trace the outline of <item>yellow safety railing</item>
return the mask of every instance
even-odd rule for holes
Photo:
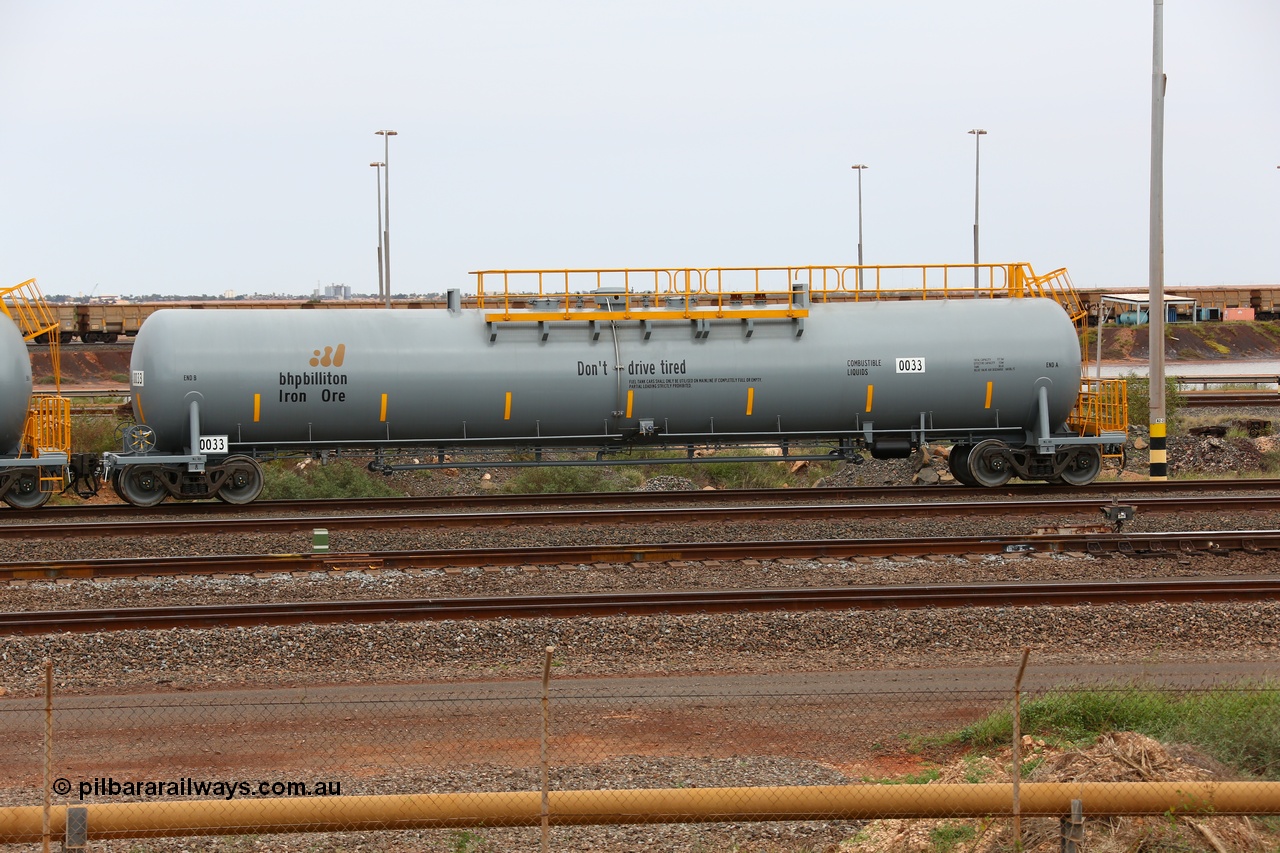
[[[60,389],[60,331],[61,323],[59,314],[46,303],[35,279],[31,279],[9,288],[0,289],[0,310],[13,319],[27,341],[47,343],[49,347],[50,363],[56,388]]]
[[[45,491],[59,491],[64,481],[64,465],[71,451],[71,402],[60,394],[60,318],[47,304],[33,278],[20,284],[0,291],[0,310],[13,319],[26,340],[48,344],[51,367],[57,393],[32,395],[24,425],[21,454],[35,459],[56,454],[61,456],[58,466],[40,467],[40,488]]]
[[[1088,313],[1072,284],[1066,269],[1061,268],[1042,276],[1034,277],[1031,282],[1031,289],[1034,295],[1054,299],[1060,303],[1078,329],[1082,329],[1087,321]]]
[[[69,454],[71,445],[71,406],[69,398],[53,395],[34,395],[31,400],[24,428],[24,453],[29,453],[35,458],[53,453]]]
[[[1029,264],[955,264],[676,268],[476,270],[478,307],[492,311],[485,319],[516,321],[563,319],[635,319],[647,317],[803,317],[808,312],[796,299],[804,291],[813,302],[1044,296],[1058,300],[1073,318],[1082,310],[1064,269],[1039,278]]]
[[[23,332],[24,336],[27,340],[34,340],[41,335],[49,335],[53,339],[60,327],[60,319],[56,311],[49,307],[38,288],[35,279],[30,279],[20,284],[0,290],[0,309],[10,316]]]
[[[1127,431],[1129,421],[1127,383],[1125,379],[1084,379],[1074,408],[1068,417],[1068,427],[1079,436],[1100,435],[1105,432]]]
[[[799,300],[802,288],[792,283],[793,268],[620,269],[498,270],[472,272],[477,276],[477,307],[493,311],[485,317],[487,321],[522,321],[568,319],[649,319],[749,317],[754,318],[794,318],[807,316],[808,310]]]

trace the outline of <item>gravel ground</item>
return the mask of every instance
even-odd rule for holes
[[[161,631],[0,638],[0,695],[38,696],[43,659],[57,660],[57,694],[110,693],[219,687],[394,683],[435,680],[539,679],[543,647],[557,647],[557,679],[577,676],[781,672],[1016,665],[1020,649],[1029,647],[1037,664],[1275,661],[1280,643],[1280,601],[1262,603],[753,614],[484,621]],[[7,610],[147,606],[166,604],[520,594],[608,590],[1082,579],[1271,573],[1275,560],[1268,555],[1141,558],[1044,555],[963,558],[576,565],[498,569],[94,581],[14,582],[0,589],[0,606]],[[930,519],[906,517],[862,522],[806,522],[788,525],[645,526],[332,533],[334,552],[605,542],[704,541],[755,538],[859,538],[1026,533],[1035,527],[1096,522],[1097,518]],[[818,821],[805,823],[553,829],[556,850],[832,851],[855,834],[858,824]],[[598,764],[557,768],[557,787],[687,786],[840,783],[848,779],[833,768],[807,761],[754,756],[722,761],[632,757]],[[97,850],[415,850],[490,851],[538,848],[538,829],[488,829],[463,831],[360,833],[198,841],[184,840],[100,844]],[[139,537],[121,540],[0,542],[0,560],[28,559],[35,551],[50,559],[140,555],[292,552],[310,545],[296,536],[246,535],[231,543],[212,537]],[[468,790],[529,788],[535,781],[527,768],[467,766],[450,777],[424,780],[405,773],[383,782],[396,790]],[[1197,514],[1196,518],[1142,514],[1125,529],[1135,531],[1275,528],[1274,514]],[[844,467],[827,485],[908,483],[915,469],[905,459]],[[1229,439],[1222,446],[1188,443],[1170,461],[1213,455],[1212,472],[1248,469],[1262,458]],[[453,491],[484,491],[478,476],[453,482]],[[651,478],[648,488],[690,488],[677,478]],[[1145,466],[1145,454],[1133,453],[1129,468]]]
[[[216,684],[331,683],[487,676],[534,666],[548,643],[562,648],[568,674],[721,671],[951,665],[991,661],[991,649],[1013,649],[1030,639],[1040,660],[1118,659],[1138,648],[1200,660],[1216,654],[1244,660],[1274,654],[1277,621],[1267,605],[1228,604],[861,613],[788,613],[716,616],[299,627],[276,629],[139,632],[35,638],[0,638],[0,687],[25,695],[35,688],[34,666],[49,652],[59,658],[65,692],[162,684],[191,688]],[[360,572],[324,574],[99,580],[15,581],[0,587],[0,606],[7,610],[95,608],[213,603],[569,593],[614,590],[780,587],[1266,574],[1274,570],[1272,556],[1240,553],[1229,556],[1097,557],[1078,555],[989,556],[980,558],[739,561]],[[332,531],[334,554],[416,549],[614,543],[1026,534],[1039,527],[1098,522],[1097,516],[931,518],[911,515],[893,519],[692,525],[543,526],[417,531]],[[35,552],[48,559],[92,559],[112,556],[292,552],[309,548],[309,536],[252,534],[227,539],[214,536],[0,541],[0,561],[29,558]],[[1193,517],[1142,513],[1125,527],[1133,532],[1280,528],[1278,514],[1200,512]],[[871,460],[841,469],[828,485],[907,483],[916,469],[910,460]],[[1224,439],[1212,446],[1214,474],[1232,457],[1243,471],[1268,448],[1268,439]],[[689,489],[692,484],[677,477],[653,477],[648,488]],[[1179,444],[1179,458],[1206,455],[1197,439]],[[435,478],[456,491],[462,478]],[[1145,464],[1137,451],[1129,455],[1130,466]],[[110,655],[85,654],[93,648],[112,649]]]

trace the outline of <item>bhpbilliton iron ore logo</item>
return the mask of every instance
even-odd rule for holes
[[[345,344],[339,344],[336,348],[329,346],[324,347],[323,352],[319,349],[313,350],[313,356],[308,363],[313,367],[318,367],[322,366],[327,367],[341,367],[343,363],[345,355]]]

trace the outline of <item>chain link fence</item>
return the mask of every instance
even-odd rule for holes
[[[1119,732],[1098,740],[1046,734],[1042,705],[1080,716],[1087,704],[1105,705],[1107,689],[1014,693],[1012,677],[1008,690],[928,690],[813,673],[767,679],[746,676],[559,680],[174,693],[134,696],[53,696],[51,714],[41,698],[0,699],[0,807],[0,833],[2,841],[27,840],[4,849],[39,849],[39,840],[17,835],[17,827],[41,826],[46,783],[51,793],[50,836],[62,841],[68,808],[87,807],[89,850],[189,850],[196,835],[199,849],[504,851],[553,850],[1012,850],[1015,830],[1025,849],[1161,849],[1152,842],[1187,845],[1166,849],[1276,850],[1280,824],[1226,812],[1267,813],[1280,783],[1259,783],[1280,732],[1274,720],[1275,689],[1266,685],[1211,691],[1145,690],[1155,717],[1165,705],[1212,695],[1233,708],[1252,707],[1257,736],[1236,755]],[[1125,819],[1101,815],[1142,811],[1131,797],[1136,783],[1164,783],[1177,806]],[[1021,818],[1009,816],[1014,762],[1020,762]],[[1016,700],[1024,729],[1015,758],[1011,721]],[[126,824],[133,834],[180,837],[106,838]],[[1069,820],[1072,800],[1082,800],[1083,822]]]

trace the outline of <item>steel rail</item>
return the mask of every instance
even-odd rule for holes
[[[218,501],[168,502],[144,510],[126,504],[47,506],[37,510],[0,509],[0,521],[50,523],[79,518],[99,520],[189,516],[238,516],[298,513],[343,513],[356,509],[363,513],[417,510],[544,506],[580,506],[730,503],[838,502],[895,499],[920,502],[972,498],[989,502],[1009,498],[1039,497],[1073,499],[1095,496],[1154,494],[1174,492],[1280,492],[1280,479],[1233,479],[1117,482],[1111,481],[1076,487],[1053,486],[1020,482],[995,489],[946,486],[819,487],[806,489],[734,489],[699,491],[651,491],[523,495],[495,494],[382,498],[261,501],[239,507]]]
[[[1280,391],[1272,390],[1183,390],[1180,394],[1185,405],[1193,407],[1233,407],[1258,406],[1274,406],[1280,403]]]
[[[377,553],[236,555],[49,561],[0,562],[0,580],[243,574],[247,573],[438,569],[461,567],[565,565],[759,559],[799,559],[979,554],[1078,553],[1136,556],[1170,556],[1176,554],[1227,554],[1237,551],[1255,553],[1280,549],[1280,530],[1253,531],[1203,531],[1121,534],[1050,533],[1031,536],[855,539],[851,540],[782,540],[749,542],[663,543],[426,550],[422,551],[381,551]]]
[[[790,611],[1055,606],[1249,600],[1275,597],[1280,591],[1280,578],[1269,577],[1155,579],[1103,582],[1069,582],[798,588],[624,592],[557,595],[199,605],[0,613],[0,635],[278,625],[458,620],[608,617],[671,614]]]
[[[884,518],[926,515],[937,516],[1084,515],[1096,519],[1104,504],[1095,499],[1078,499],[914,502],[906,503],[812,503],[780,506],[646,507],[621,506],[603,509],[570,509],[468,513],[412,513],[262,517],[137,519],[33,525],[29,523],[0,524],[0,539],[51,537],[103,537],[192,534],[291,533],[323,528],[327,530],[507,527],[521,525],[705,524],[750,521],[780,521]],[[1280,494],[1264,495],[1175,496],[1126,498],[1124,502],[1147,514],[1215,510],[1229,513],[1280,511]]]

